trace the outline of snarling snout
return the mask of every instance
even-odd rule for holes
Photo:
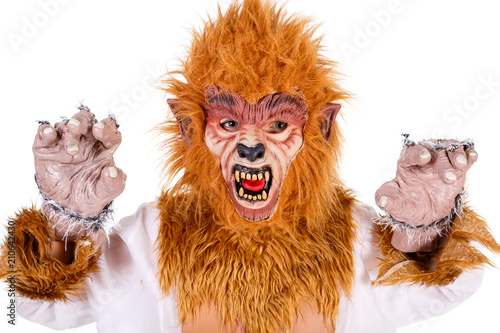
[[[259,221],[269,219],[277,207],[280,189],[290,163],[302,146],[303,142],[303,128],[305,123],[307,108],[300,98],[283,93],[267,95],[257,103],[251,104],[233,92],[223,91],[216,87],[210,87],[207,91],[207,123],[205,133],[205,141],[212,154],[220,160],[222,173],[231,199],[236,209],[241,216],[250,221]]]
[[[241,165],[234,165],[235,189],[238,195],[239,199],[247,200],[251,202],[262,201],[267,201],[269,191],[272,185],[271,168],[267,166],[260,169],[253,169],[245,167]]]

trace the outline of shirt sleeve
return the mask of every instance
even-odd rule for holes
[[[16,298],[18,312],[21,317],[56,330],[70,329],[96,322],[98,330],[104,332],[129,332],[148,331],[155,332],[170,327],[172,332],[178,332],[174,297],[168,296],[162,300],[155,277],[156,267],[154,256],[154,242],[157,236],[157,211],[154,207],[154,203],[140,205],[136,213],[121,220],[117,229],[109,236],[109,240],[101,249],[97,270],[84,276],[83,286],[77,294],[68,294],[65,299],[44,299],[22,296]]]
[[[435,284],[426,283],[424,278],[420,284],[416,281],[406,281],[402,279],[399,283],[384,284],[376,283],[380,276],[381,263],[386,259],[380,251],[380,232],[372,220],[378,217],[372,208],[365,206],[361,206],[356,214],[360,229],[361,238],[360,251],[361,260],[372,282],[374,295],[377,305],[387,320],[396,327],[407,325],[441,315],[453,309],[468,298],[480,287],[484,271],[480,266],[463,270],[451,283]],[[407,257],[407,260],[395,264],[392,269],[396,271],[416,261]],[[429,274],[435,273],[435,267],[429,267]],[[387,274],[392,274],[388,270]]]
[[[18,314],[22,317],[39,324],[55,330],[63,330],[77,328],[94,322],[95,320],[93,312],[86,299],[82,298],[71,299],[67,302],[36,301],[21,297],[17,297],[16,301],[18,309]]]

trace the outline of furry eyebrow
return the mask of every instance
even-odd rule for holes
[[[217,94],[210,98],[207,103],[208,104],[212,106],[225,106],[231,108],[235,107],[238,104],[234,96],[228,93],[223,92],[218,94]]]
[[[305,120],[307,112],[307,106],[302,98],[285,93],[276,93],[263,97],[257,104],[257,110],[260,111],[262,119],[274,120],[274,119],[286,121],[296,121],[301,122]]]
[[[294,106],[299,109],[304,108],[305,104],[302,98],[292,95],[285,93],[275,93],[271,95],[265,96],[259,100],[257,104],[265,103],[265,107],[272,109],[278,107],[282,105],[287,105]]]
[[[228,92],[224,91],[213,96],[207,101],[206,106],[206,110],[209,117],[216,115],[221,118],[230,118],[236,120],[241,121],[245,119],[245,115],[246,103],[238,98],[238,97]]]
[[[231,92],[223,91],[208,99],[206,106],[206,110],[209,118],[216,115],[220,118],[230,118],[241,122],[258,123],[264,121],[275,121],[275,120],[300,123],[305,122],[307,111],[307,106],[302,98],[297,96],[286,93],[276,93],[264,96],[256,104],[250,104],[240,97]]]

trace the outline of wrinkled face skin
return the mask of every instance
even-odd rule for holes
[[[259,221],[267,219],[271,216],[277,206],[280,189],[290,163],[303,145],[303,130],[306,120],[307,107],[303,99],[297,96],[284,93],[276,93],[265,96],[255,104],[251,104],[233,92],[222,90],[215,86],[208,86],[206,92],[207,101],[206,105],[207,121],[205,133],[205,141],[212,154],[220,160],[223,177],[227,186],[230,197],[240,215],[249,221]]]

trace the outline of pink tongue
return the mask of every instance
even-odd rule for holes
[[[248,190],[250,191],[257,192],[262,190],[265,186],[265,181],[264,179],[258,180],[247,180],[245,179],[241,181],[243,187]]]

